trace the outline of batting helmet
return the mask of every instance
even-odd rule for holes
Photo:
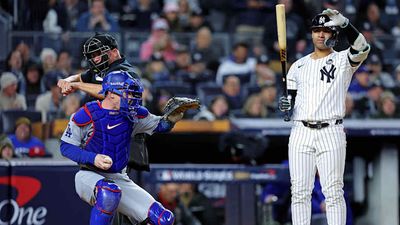
[[[109,92],[115,93],[121,97],[120,104],[120,111],[128,116],[131,121],[135,121],[137,113],[137,111],[140,107],[142,103],[142,99],[143,87],[139,80],[131,78],[127,71],[114,71],[107,74],[104,78],[102,84],[102,90],[98,93],[105,94]]]
[[[109,62],[108,64],[109,57],[106,52],[118,47],[117,43],[114,37],[108,34],[96,34],[88,39],[85,43],[83,47],[83,53],[85,57],[88,62],[90,67],[94,72],[103,77],[103,73],[109,66]]]
[[[328,28],[332,33],[332,37],[328,38],[330,39],[325,40],[325,44],[326,46],[331,48],[335,46],[337,44],[339,31],[338,27],[334,26],[326,26],[324,25],[325,23],[330,21],[331,20],[329,17],[329,16],[322,14],[317,14],[312,20],[311,26],[311,30],[315,29],[316,28]]]

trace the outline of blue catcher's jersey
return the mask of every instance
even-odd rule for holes
[[[88,138],[81,148],[96,153],[108,155],[112,158],[113,162],[112,167],[106,172],[120,172],[127,165],[129,157],[131,135],[133,130],[133,124],[126,116],[122,115],[119,111],[102,109],[99,101],[94,101],[88,103],[74,114],[73,121],[79,126],[85,126],[92,122],[93,128]]]

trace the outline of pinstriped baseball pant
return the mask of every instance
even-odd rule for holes
[[[336,126],[333,121],[328,127],[320,129],[313,129],[306,127],[299,121],[295,121],[290,134],[289,143],[289,166],[291,181],[292,205],[291,205],[293,225],[309,225],[311,220],[311,194],[314,187],[314,182],[316,170],[318,170],[323,193],[325,198],[328,225],[345,225],[346,221],[346,208],[343,189],[343,178],[345,165],[346,149],[346,137],[342,123]]]

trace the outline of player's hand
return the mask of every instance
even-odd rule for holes
[[[172,114],[167,117],[167,119],[173,123],[175,123],[179,121],[183,118],[184,114],[185,113],[182,112],[178,113]]]
[[[291,110],[291,95],[286,96],[288,97],[284,96],[280,97],[279,100],[278,104],[279,108],[279,110],[283,112]]]
[[[332,20],[330,21],[325,23],[324,26],[338,26],[342,28],[346,27],[348,25],[349,21],[349,19],[345,17],[339,12],[336,10],[330,9],[328,8],[321,13],[325,15],[326,15]]]
[[[61,93],[65,96],[71,93],[75,90],[72,85],[72,83],[64,79],[60,79],[57,84],[57,86],[61,89]]]
[[[112,166],[113,162],[111,158],[111,157],[108,156],[103,154],[97,154],[95,158],[94,165],[98,168],[103,170],[107,170]]]

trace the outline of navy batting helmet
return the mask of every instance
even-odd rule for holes
[[[327,28],[332,31],[332,37],[328,39],[325,41],[325,45],[330,48],[335,46],[338,40],[339,29],[335,26],[325,26],[324,24],[332,20],[327,15],[323,14],[317,14],[312,20],[311,26],[311,30],[315,29],[316,28]]]
[[[135,120],[137,114],[137,110],[138,110],[142,103],[142,99],[143,87],[139,80],[131,78],[127,71],[114,71],[107,74],[104,78],[102,84],[102,89],[98,94],[105,94],[109,92],[115,93],[121,97],[120,104],[120,111],[128,116],[129,119],[133,121]]]
[[[83,53],[85,57],[88,62],[90,67],[94,72],[103,77],[103,72],[108,69],[109,65],[108,61],[109,59],[107,52],[113,49],[118,47],[117,43],[114,37],[108,34],[96,34],[88,39],[85,43],[83,47]]]

